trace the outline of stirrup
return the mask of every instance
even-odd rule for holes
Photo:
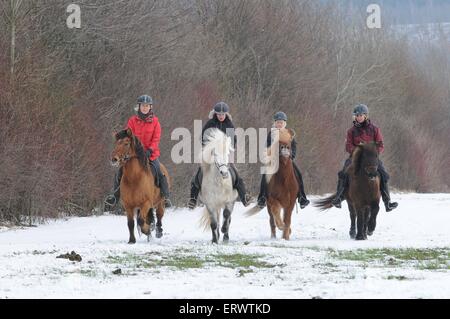
[[[192,210],[193,209],[196,207],[197,203],[197,199],[193,198],[191,198],[188,203],[188,208]]]
[[[244,199],[242,200],[241,201],[244,206],[244,207],[248,207],[254,200],[250,195],[246,194],[244,195]]]
[[[114,195],[115,194],[111,194],[107,195],[104,201],[104,206],[103,208],[104,212],[108,210],[108,211],[112,211],[116,205],[117,205],[118,201]]]
[[[298,201],[300,205],[300,208],[303,209],[309,205],[310,203],[311,202],[307,199],[302,197],[300,197],[299,196]]]
[[[389,212],[393,210],[398,207],[398,203],[396,202],[392,202],[388,201],[385,205],[386,212]]]
[[[164,204],[165,208],[169,208],[173,206],[171,200],[169,198],[165,198],[164,200]]]
[[[342,201],[340,197],[335,197],[337,198],[334,198],[331,202],[332,205],[337,208],[341,208],[342,207],[341,203]]]
[[[266,208],[267,203],[267,199],[264,197],[260,197],[257,202],[257,204],[258,208],[263,209],[265,206]]]

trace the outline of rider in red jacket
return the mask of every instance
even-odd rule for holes
[[[137,137],[142,144],[144,148],[146,156],[149,158],[151,165],[155,168],[160,184],[161,192],[165,202],[165,207],[171,207],[172,205],[169,198],[169,189],[166,176],[161,172],[159,159],[160,153],[159,144],[161,136],[161,127],[158,119],[153,112],[153,102],[151,97],[147,95],[143,95],[138,98],[137,106],[134,108],[137,114],[132,116],[127,122],[126,129],[131,129],[132,133]],[[114,194],[109,195],[105,202],[112,207],[119,201],[120,195],[120,182],[122,175],[122,168],[120,168],[115,177],[114,182]]]
[[[354,108],[353,115],[354,119],[352,128],[347,131],[346,146],[346,151],[351,155],[356,146],[362,143],[368,143],[375,142],[379,155],[384,151],[383,138],[380,129],[371,123],[368,117],[369,111],[367,105],[359,104]],[[386,171],[380,159],[379,161],[378,170],[380,177],[380,188],[383,201],[385,205],[386,211],[391,211],[397,207],[398,203],[390,201],[390,195],[388,187],[389,175]],[[346,171],[351,162],[351,157],[345,161],[343,170],[338,173],[339,178],[338,183],[336,196],[332,202],[333,206],[341,209],[341,203],[345,190],[348,185],[348,175]]]

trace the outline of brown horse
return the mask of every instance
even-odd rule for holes
[[[123,173],[120,185],[121,202],[126,211],[128,221],[129,235],[129,243],[133,245],[136,241],[134,234],[134,215],[136,215],[138,231],[148,235],[148,240],[151,235],[151,231],[155,228],[153,210],[156,209],[157,222],[156,225],[156,237],[159,238],[163,236],[162,227],[162,220],[165,210],[164,202],[159,189],[155,184],[155,178],[150,168],[149,160],[146,158],[142,144],[136,136],[134,136],[131,130],[127,129],[119,132],[115,135],[115,146],[112,155],[112,165],[122,167]],[[170,179],[165,166],[161,164],[161,169],[163,173],[167,178],[170,186]]]
[[[378,174],[378,153],[375,144],[371,143],[370,144],[360,145],[356,147],[352,154],[352,164],[348,167],[347,172],[349,179],[349,185],[344,194],[350,212],[351,226],[349,234],[352,239],[361,240],[367,240],[367,235],[371,236],[376,228],[376,220],[379,209],[379,204],[381,195],[380,190],[380,178]],[[321,208],[321,210],[326,210],[332,207],[331,201],[337,195],[336,194],[316,202],[315,206]],[[357,233],[355,229],[355,220],[357,224]]]
[[[268,186],[267,190],[268,196],[267,203],[267,207],[270,218],[271,238],[276,238],[276,226],[283,232],[282,238],[288,241],[291,233],[291,220],[292,212],[296,204],[297,195],[299,190],[298,182],[295,176],[291,155],[291,143],[295,136],[295,132],[290,129],[279,129],[279,159],[278,157],[279,166],[277,172],[272,175],[266,175]],[[262,209],[257,206],[248,211],[245,215],[250,216],[257,213]],[[272,148],[269,152],[269,156],[276,153]],[[271,145],[277,148],[277,142]],[[284,213],[283,218],[281,216],[282,208]]]

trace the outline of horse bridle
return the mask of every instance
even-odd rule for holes
[[[126,154],[122,157],[119,157],[118,163],[123,166],[124,165],[130,160],[134,158],[138,158],[139,157],[135,155],[133,156],[128,155],[130,154]]]
[[[291,153],[291,151],[288,147],[287,149],[287,145],[280,145],[279,149],[280,153],[283,157],[290,157]],[[286,152],[288,153],[284,154],[282,153]]]
[[[224,167],[228,170],[227,171],[229,170],[228,164],[221,164],[217,161],[216,156],[216,154],[214,154],[214,163],[219,172],[220,172],[222,167]]]
[[[369,167],[375,167],[372,165],[370,166],[368,166],[364,167],[364,170],[366,174],[369,178],[373,180],[374,179],[379,176],[378,170],[378,166],[376,172],[377,173],[371,173],[366,169]]]

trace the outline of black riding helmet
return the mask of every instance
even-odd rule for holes
[[[224,102],[218,102],[214,107],[214,112],[217,113],[229,113],[230,109],[230,107]]]
[[[353,116],[358,116],[356,115],[364,114],[368,116],[369,112],[368,107],[364,104],[359,104],[357,105],[356,105],[353,111]]]
[[[285,113],[280,111],[281,112],[277,112],[274,116],[273,118],[275,122],[276,121],[282,120],[287,122],[288,119],[286,114]]]

